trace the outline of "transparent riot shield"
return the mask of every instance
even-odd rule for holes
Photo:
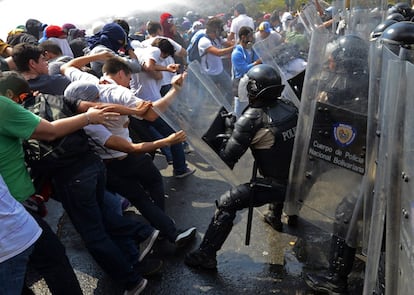
[[[225,179],[233,186],[246,182],[249,182],[252,174],[253,158],[249,149],[246,153],[236,164],[234,169],[230,169],[220,158],[217,153],[222,141],[222,136],[225,132],[225,119],[231,109],[226,100],[210,78],[202,73],[198,62],[192,62],[187,69],[187,76],[182,89],[170,106],[163,113],[159,112],[162,118],[175,130],[184,130],[187,135],[187,140],[197,153],[220,174]]]
[[[299,106],[299,98],[289,82],[289,80],[305,71],[307,62],[306,62],[308,54],[307,50],[304,50],[297,45],[292,43],[282,43],[275,47],[269,40],[265,39],[254,44],[253,48],[261,59],[264,64],[270,65],[276,69],[281,73],[282,82],[285,86],[282,96],[292,101],[297,106]]]
[[[368,82],[368,72],[357,74],[353,71],[341,69],[340,65],[345,64],[338,60],[336,70],[330,64],[332,51],[338,45],[334,35],[326,30],[316,30],[313,32],[300,109],[300,113],[295,142],[290,172],[286,211],[287,215],[299,215],[306,220],[328,232],[333,233],[335,225],[335,234],[345,239],[352,237],[348,244],[354,246],[356,242],[353,238],[357,235],[359,222],[347,227],[342,225],[349,223],[351,219],[358,221],[360,212],[353,213],[354,208],[361,208],[356,205],[361,195],[361,185],[362,177],[365,172],[365,154]],[[368,43],[365,49],[368,57]],[[349,235],[347,231],[352,231],[354,235]],[[366,60],[366,69],[368,69],[368,60]],[[359,55],[356,51],[355,56]]]
[[[373,30],[384,18],[385,13],[387,9],[387,2],[380,0],[351,0],[348,10],[345,17],[347,25],[346,29],[346,33],[356,34],[367,40],[369,39],[369,36]]]
[[[300,22],[304,25],[308,39],[310,40],[313,31],[321,25],[322,25],[322,21],[320,16],[314,4],[313,3],[309,3],[300,11],[299,16],[299,18]]]
[[[378,40],[371,40],[370,53],[370,70],[369,93],[368,118],[367,129],[367,147],[366,174],[364,177],[363,191],[364,197],[364,224],[362,246],[362,252],[366,255],[368,246],[369,236],[374,234],[371,225],[372,214],[384,213],[385,207],[385,203],[381,203],[373,198],[374,184],[377,172],[381,173],[377,168],[379,143],[381,131],[380,120],[383,116],[385,95],[384,94],[384,89],[386,85],[387,76],[381,77],[387,74],[388,62],[390,60],[399,58],[395,54],[383,47],[382,43]],[[380,226],[379,219],[373,222],[375,231],[378,229],[374,226]],[[379,232],[374,231],[376,235],[379,234],[382,236],[382,229],[378,228]]]
[[[380,282],[383,278],[378,277],[378,272],[381,254],[383,250],[385,220],[387,203],[387,197],[395,184],[391,183],[391,170],[390,150],[393,150],[395,144],[392,140],[400,140],[394,137],[395,129],[394,121],[398,119],[396,104],[402,76],[401,66],[397,56],[380,43],[373,43],[371,47],[371,59],[370,94],[369,116],[367,146],[367,172],[365,176],[364,187],[365,206],[364,215],[364,245],[367,243],[365,250],[367,256],[366,269],[366,276],[364,282],[364,294],[378,293]]]
[[[400,220],[399,240],[395,242],[393,250],[398,253],[398,268],[389,270],[387,273],[391,272],[397,276],[398,274],[398,294],[411,294],[414,289],[414,282],[412,278],[414,271],[414,250],[413,246],[414,240],[414,185],[413,181],[414,171],[414,119],[412,113],[414,106],[412,94],[414,90],[414,86],[411,80],[414,74],[414,64],[405,61],[404,83],[403,86],[401,99],[405,99],[402,106],[405,110],[404,123],[404,130],[402,135],[401,167],[399,181],[401,201],[399,205],[398,200],[391,199],[396,202],[393,206],[395,212],[399,214]],[[395,277],[391,276],[385,278],[390,280]]]

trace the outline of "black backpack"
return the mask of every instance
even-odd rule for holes
[[[66,167],[74,163],[79,160],[79,156],[91,150],[90,149],[87,136],[83,129],[81,129],[64,137],[51,141],[44,141],[33,139],[28,139],[23,142],[23,146],[25,153],[25,160],[30,169],[33,178],[42,174],[50,174],[54,173],[55,169]],[[51,122],[58,119],[70,117],[75,114],[62,95],[39,94],[28,98],[23,102],[23,107],[29,110],[33,113]]]
[[[190,43],[187,48],[187,62],[190,63],[193,61],[197,60],[200,64],[201,60],[201,57],[205,55],[206,53],[205,51],[200,57],[198,46],[199,41],[202,37],[206,36],[206,34],[201,32],[197,32],[191,39]]]

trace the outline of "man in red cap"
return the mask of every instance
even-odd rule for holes
[[[60,26],[54,25],[50,25],[46,27],[45,32],[45,38],[46,40],[50,40],[58,44],[61,49],[64,56],[68,56],[72,58],[74,57],[73,53],[70,47],[68,40],[66,39],[67,35],[65,31]]]

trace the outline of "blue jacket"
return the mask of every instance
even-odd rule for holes
[[[233,50],[231,56],[233,78],[240,78],[252,68],[254,64],[253,63],[259,58],[257,54],[256,54],[252,48],[251,53],[240,45],[237,45]]]

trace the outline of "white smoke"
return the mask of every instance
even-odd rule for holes
[[[192,1],[178,0],[154,0],[146,1],[140,0],[134,1],[98,0],[77,0],[67,1],[45,0],[24,1],[22,0],[0,0],[0,10],[2,13],[2,18],[0,28],[0,38],[6,40],[8,32],[20,25],[24,25],[29,18],[37,19],[43,23],[57,25],[61,26],[65,23],[72,23],[82,29],[90,29],[93,23],[99,20],[112,20],[116,18],[123,18],[135,15],[137,16],[155,12],[158,18],[162,12],[178,13],[191,8]]]

